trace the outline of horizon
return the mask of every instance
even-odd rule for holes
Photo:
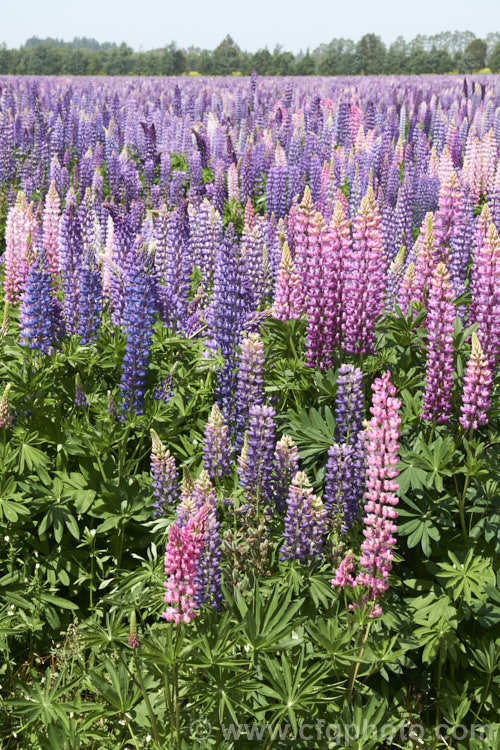
[[[443,35],[456,36],[470,34],[485,41],[495,35],[500,35],[500,31],[489,31],[487,35],[479,36],[470,29],[458,30],[445,29],[441,31],[427,34],[419,33],[411,37],[400,35],[393,39],[388,41],[374,32],[366,32],[358,37],[336,36],[320,42],[314,46],[309,46],[294,50],[279,42],[272,44],[267,44],[257,49],[249,49],[240,44],[238,40],[228,32],[211,47],[205,47],[191,43],[182,45],[174,39],[167,41],[160,45],[146,48],[137,48],[124,39],[117,40],[101,39],[84,34],[75,35],[71,38],[65,38],[52,35],[42,36],[35,34],[25,38],[20,44],[10,45],[4,40],[0,39],[0,47],[4,46],[8,49],[18,49],[33,46],[27,43],[36,40],[41,43],[49,41],[66,45],[70,45],[77,40],[86,40],[90,42],[95,42],[101,46],[107,45],[118,46],[125,44],[132,49],[134,53],[148,52],[158,50],[173,44],[179,49],[186,51],[191,49],[212,51],[229,36],[241,52],[252,54],[263,49],[267,49],[271,52],[277,48],[283,51],[291,52],[295,55],[313,52],[323,46],[328,46],[332,41],[342,39],[356,43],[364,36],[371,33],[380,38],[387,49],[402,38],[407,45],[420,36],[429,39]]]

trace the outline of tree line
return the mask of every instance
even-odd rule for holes
[[[17,49],[0,46],[0,74],[51,75],[134,75],[154,76],[194,74],[217,76],[238,74],[247,75],[254,69],[260,75],[359,75],[471,73],[488,67],[493,73],[500,72],[500,32],[492,32],[484,39],[477,38],[471,31],[459,32],[445,32],[432,36],[418,35],[408,43],[402,36],[387,46],[379,36],[369,33],[356,42],[345,38],[336,39],[313,50],[294,54],[277,45],[272,52],[265,48],[253,53],[243,51],[228,34],[213,51],[191,46],[183,50],[173,42],[159,49],[135,52],[128,44],[103,43],[87,38],[76,38],[71,42],[51,38],[41,39],[33,37]]]

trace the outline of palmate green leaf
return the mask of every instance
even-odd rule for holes
[[[331,575],[326,578],[322,578],[317,575],[311,575],[308,579],[310,595],[317,609],[320,605],[326,609],[330,606],[333,597],[332,593],[332,589],[330,581]]]
[[[227,715],[237,725],[239,721],[238,716],[246,715],[249,703],[249,697],[260,689],[261,681],[256,679],[254,673],[248,669],[248,659],[245,666],[234,672],[222,667],[214,666],[206,669],[203,673],[203,682],[198,680],[188,683],[185,690],[190,704],[190,714],[195,708],[199,713],[217,711],[219,725],[225,722]]]
[[[284,429],[295,440],[302,459],[321,458],[327,451],[333,442],[335,431],[335,419],[332,411],[329,406],[325,406],[320,409],[313,408],[308,410],[300,409],[297,413],[288,411],[287,422]]]
[[[450,549],[447,553],[452,563],[438,563],[440,570],[437,577],[450,592],[455,601],[464,600],[467,604],[471,604],[473,598],[481,599],[487,584],[494,584],[495,576],[490,561],[484,558],[474,556],[474,550],[470,549],[462,563]]]
[[[420,646],[424,647],[421,660],[425,663],[430,664],[438,657],[443,665],[449,657],[455,662],[458,660],[459,652],[465,653],[465,646],[460,640],[452,624],[445,619],[442,618],[431,626],[417,627],[414,632]]]
[[[248,660],[234,654],[234,644],[239,626],[232,621],[231,613],[225,612],[217,621],[216,625],[211,627],[209,623],[199,626],[202,630],[194,644],[194,652],[191,657],[191,664],[195,667],[203,669],[215,666],[237,668],[248,664]]]
[[[339,728],[339,735],[334,737],[336,744],[344,750],[382,750],[380,736],[373,732],[373,727],[380,727],[390,735],[396,736],[397,731],[403,726],[405,720],[396,715],[389,709],[387,700],[376,694],[371,694],[367,700],[358,695],[351,704],[344,703],[338,720]],[[356,732],[351,731],[354,726]]]
[[[47,668],[45,675],[45,683],[43,687],[38,680],[38,676],[34,670],[31,671],[31,682],[20,680],[15,681],[16,687],[25,694],[27,698],[9,699],[4,702],[14,708],[23,716],[23,720],[27,725],[32,724],[47,726],[52,723],[62,724],[65,728],[69,728],[69,713],[77,711],[78,707],[75,703],[64,701],[63,698],[71,691],[82,682],[83,676],[79,677],[66,684],[63,683],[63,674],[55,675]]]
[[[356,646],[356,637],[358,632],[356,626],[346,627],[346,622],[336,617],[327,619],[318,619],[314,622],[308,621],[305,627],[311,637],[313,642],[319,646],[322,652],[326,652],[329,656],[335,669],[338,667],[344,667],[348,665],[359,656],[359,650]]]
[[[53,527],[55,541],[59,544],[62,539],[65,526],[75,539],[79,539],[79,529],[76,520],[69,510],[69,509],[63,506],[53,506],[47,513],[42,520],[38,529],[38,533],[40,537],[44,536],[51,527]]]
[[[490,628],[496,626],[500,621],[500,591],[498,587],[490,584],[485,584],[484,593],[487,598],[487,602],[481,602],[477,600],[472,600],[471,609],[476,613],[478,620],[483,627]]]
[[[88,674],[88,678],[91,684],[102,698],[120,713],[124,713],[132,709],[137,702],[141,699],[141,693],[135,682],[131,678],[124,663],[121,661],[116,665],[106,656],[105,663],[105,674],[106,678],[96,671],[92,669]]]
[[[249,645],[252,652],[276,651],[291,647],[293,642],[299,645],[298,639],[287,639],[294,627],[301,623],[304,618],[293,619],[304,602],[304,597],[292,602],[293,591],[289,588],[283,596],[278,583],[274,588],[270,598],[266,601],[262,597],[261,591],[256,581],[254,589],[251,605],[248,605],[239,591],[235,591],[234,600],[226,591],[226,598],[236,617],[241,621],[240,630],[245,643]]]
[[[323,662],[312,665],[309,662],[305,663],[305,651],[303,647],[295,660],[290,660],[283,652],[279,661],[269,655],[264,656],[264,679],[259,692],[271,699],[261,705],[260,710],[271,714],[270,718],[271,724],[278,724],[286,717],[292,726],[295,735],[297,731],[297,712],[312,711],[320,703],[331,703],[334,693],[340,694],[339,684],[332,684],[329,680],[330,669],[328,664]]]
[[[103,650],[121,645],[126,640],[128,631],[128,623],[123,622],[125,615],[123,610],[112,616],[106,612],[103,625],[92,617],[82,623],[79,632],[83,643],[87,647]]]
[[[421,596],[413,599],[410,606],[415,610],[414,619],[417,624],[433,625],[441,619],[445,619],[456,628],[457,626],[457,609],[453,606],[450,598],[445,593],[438,597],[433,591],[426,596]]]
[[[407,494],[409,489],[415,490],[425,488],[427,479],[427,473],[424,467],[424,463],[419,455],[411,451],[401,450],[401,458],[398,464],[399,473],[398,478],[399,492],[402,494]]]
[[[414,450],[401,450],[401,458],[399,464],[400,473],[398,480],[400,491],[406,494],[409,488],[416,489],[435,487],[438,492],[443,492],[443,478],[452,476],[453,470],[457,462],[457,457],[453,437],[443,438],[439,435],[429,446],[420,435],[416,440]]]
[[[19,472],[23,473],[25,466],[30,471],[36,470],[38,466],[45,468],[49,465],[49,461],[46,455],[43,451],[28,443],[22,443],[20,447],[19,458]]]
[[[438,542],[441,537],[441,531],[443,524],[443,519],[435,516],[436,508],[431,506],[430,502],[425,497],[420,508],[415,502],[406,497],[402,503],[398,506],[398,534],[407,538],[406,543],[411,549],[419,544],[427,557],[431,554],[431,541]]]

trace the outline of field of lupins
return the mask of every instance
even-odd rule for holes
[[[500,403],[497,373],[500,343],[500,77],[248,79],[0,79],[0,209],[4,311],[0,337],[0,541],[2,565],[0,583],[0,744],[2,749],[239,748],[311,748],[496,750],[500,745]]]

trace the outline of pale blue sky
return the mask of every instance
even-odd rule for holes
[[[98,41],[126,42],[136,49],[150,49],[163,46],[174,39],[182,48],[191,45],[213,49],[228,32],[243,50],[254,51],[267,45],[271,50],[277,43],[294,52],[343,36],[357,41],[364,33],[374,32],[390,43],[400,34],[409,40],[419,33],[432,34],[447,30],[470,30],[480,37],[500,29],[500,0],[288,0],[284,3],[273,0],[247,0],[243,4],[230,0],[88,0],[84,2],[67,0],[0,0],[0,41],[10,46],[18,46],[31,36],[64,38],[67,42],[75,36],[95,37]]]

